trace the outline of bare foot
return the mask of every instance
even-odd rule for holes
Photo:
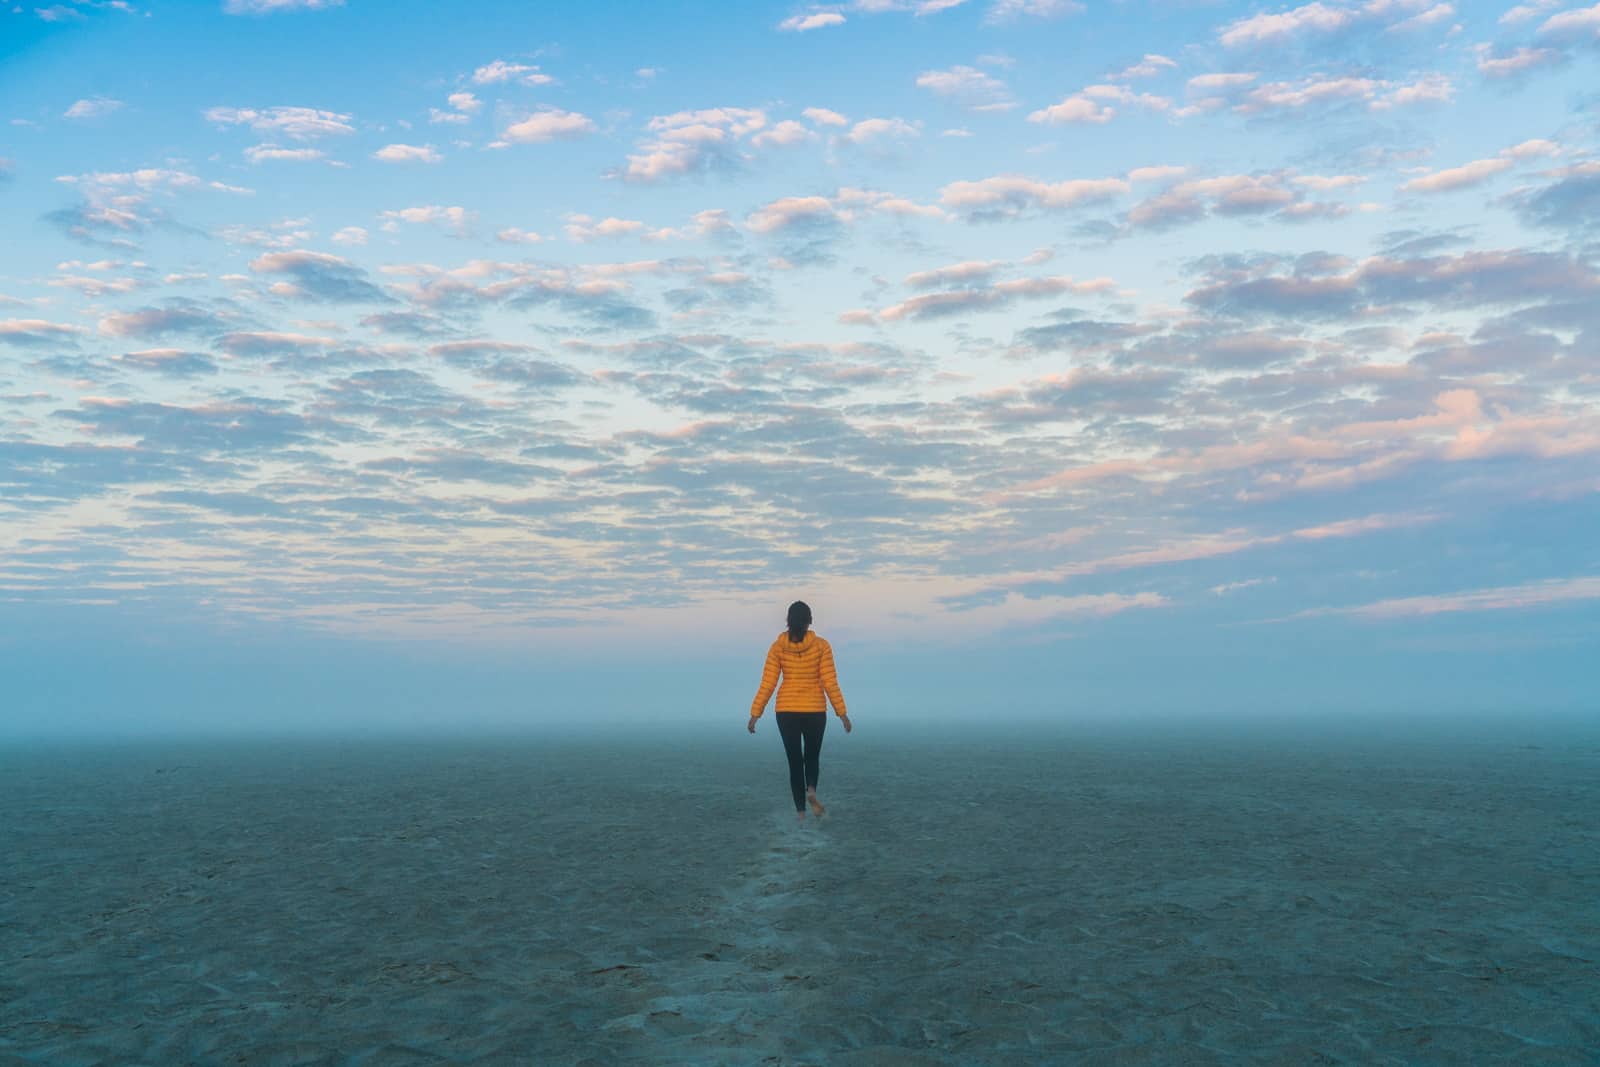
[[[803,825],[805,821],[805,811],[797,811],[797,824]]]
[[[807,789],[807,800],[811,809],[816,815],[821,816],[826,813],[826,809],[817,797],[815,793],[814,789]]]

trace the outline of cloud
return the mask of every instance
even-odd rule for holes
[[[306,227],[308,219],[288,219],[269,224],[266,228],[241,225],[224,226],[216,235],[229,243],[269,249],[288,249],[309,241],[313,234]]]
[[[854,124],[847,133],[838,135],[838,140],[856,145],[870,145],[882,142],[903,140],[918,137],[920,133],[916,126],[897,117],[892,118],[873,118],[860,121]]]
[[[1186,88],[1192,92],[1202,93],[1223,92],[1240,89],[1257,80],[1261,76],[1256,72],[1216,72],[1192,77],[1186,82]]]
[[[540,67],[506,62],[498,59],[476,69],[471,76],[473,83],[481,85],[502,84],[514,81],[527,86],[540,86],[555,83],[555,78],[541,72]]]
[[[1157,76],[1165,71],[1176,69],[1177,63],[1168,57],[1158,54],[1146,53],[1140,62],[1129,66],[1118,72],[1108,75],[1108,79],[1114,81]]]
[[[1503,13],[1498,21],[1503,25],[1511,25],[1530,20],[1552,9],[1560,6],[1566,0],[1535,0],[1531,3],[1522,4],[1512,8]]]
[[[652,117],[647,126],[649,135],[627,159],[627,164],[620,176],[627,181],[650,183],[681,175],[736,168],[747,158],[739,149],[740,143],[763,129],[768,121],[762,110],[739,108],[713,108]]]
[[[1109,122],[1115,115],[1115,110],[1081,95],[1073,95],[1050,107],[1034,111],[1028,117],[1029,122],[1075,123],[1086,123],[1103,124]]]
[[[1255,578],[1219,584],[1211,587],[1210,591],[1215,595],[1220,596],[1241,590],[1267,584],[1272,584],[1276,582],[1276,577]]]
[[[769,129],[757,134],[750,140],[755,147],[764,147],[770,145],[786,146],[814,139],[817,135],[799,122],[792,120],[784,120]]]
[[[215,313],[191,302],[172,301],[165,307],[152,307],[126,312],[108,314],[99,320],[99,330],[102,334],[118,337],[152,337],[176,334],[211,333],[222,327],[223,319]]]
[[[133,189],[143,192],[167,191],[202,188],[205,183],[195,175],[182,171],[158,168],[145,168],[136,171],[116,172],[98,172],[57,177],[58,182],[83,188],[103,191]]]
[[[264,109],[213,107],[204,111],[204,117],[209,121],[222,126],[243,125],[263,134],[284,136],[296,140],[311,140],[328,136],[351,134],[355,129],[350,125],[351,115],[343,113],[303,107],[275,107]]]
[[[325,153],[321,149],[303,148],[286,148],[270,144],[261,144],[244,149],[245,158],[252,164],[275,161],[302,162],[313,162],[325,158]]]
[[[214,361],[205,354],[173,348],[158,348],[128,352],[117,359],[119,363],[139,370],[150,371],[169,377],[184,378],[217,373],[217,367]]]
[[[224,0],[223,9],[225,13],[235,15],[260,15],[299,10],[320,10],[343,6],[345,0]]]
[[[1511,168],[1514,162],[1511,158],[1501,157],[1474,161],[1461,166],[1440,171],[1405,182],[1398,188],[1408,192],[1437,192],[1452,191],[1481,184],[1490,178]]]
[[[1022,298],[1038,298],[1056,296],[1066,293],[1097,294],[1115,289],[1115,284],[1108,277],[1079,282],[1066,276],[1006,280],[985,285],[972,285],[965,288],[921,295],[882,309],[877,315],[878,320],[891,322],[903,319],[923,320],[947,317],[1007,306]]]
[[[576,243],[583,243],[606,238],[665,236],[667,232],[660,230],[653,231],[642,221],[610,217],[597,221],[585,214],[568,214],[564,229],[568,239]]]
[[[847,216],[841,215],[829,198],[818,196],[780,198],[753,212],[746,220],[746,227],[756,233],[769,234],[796,228],[834,227],[846,221]]]
[[[428,348],[429,355],[454,367],[471,371],[484,378],[533,390],[550,390],[574,387],[590,382],[589,376],[565,364],[543,359],[529,357],[536,351],[527,345],[484,339],[436,343]]]
[[[1600,2],[1588,8],[1576,8],[1550,16],[1541,24],[1536,32],[1537,38],[1564,44],[1600,44]]]
[[[334,343],[332,337],[273,331],[238,331],[223,335],[219,340],[220,347],[230,356],[249,358],[277,355],[295,355],[328,347]]]
[[[418,146],[397,143],[388,145],[373,153],[373,159],[391,163],[408,163],[417,162],[430,164],[441,162],[443,157],[430,145]]]
[[[1477,70],[1489,78],[1510,78],[1543,68],[1556,66],[1565,61],[1565,55],[1557,49],[1518,47],[1508,54],[1495,55],[1490,45],[1480,45],[1478,51]]]
[[[1189,79],[1185,88],[1192,102],[1184,107],[1175,107],[1171,113],[1180,118],[1230,107],[1233,112],[1251,117],[1362,107],[1378,113],[1398,107],[1450,102],[1454,95],[1454,86],[1446,75],[1427,72],[1411,83],[1364,76],[1309,74],[1297,80],[1284,80],[1255,85],[1261,74],[1243,71],[1199,75]]]
[[[1086,10],[1085,5],[1074,0],[995,0],[986,18],[991,22],[1004,22],[1026,17],[1052,19],[1080,13]]]
[[[1167,229],[1213,216],[1230,217],[1270,215],[1288,221],[1310,217],[1336,216],[1349,210],[1338,202],[1308,202],[1293,185],[1314,188],[1331,185],[1337,187],[1347,183],[1337,180],[1295,181],[1293,177],[1277,173],[1261,175],[1224,175],[1179,182],[1133,206],[1126,215],[1122,232]]]
[[[594,122],[583,114],[552,107],[545,107],[506,127],[501,134],[503,140],[510,143],[543,143],[558,140],[573,140],[587,135],[596,129]]]
[[[1363,104],[1370,111],[1385,111],[1398,106],[1448,102],[1453,98],[1454,88],[1447,76],[1428,73],[1412,84],[1355,76],[1325,77],[1313,75],[1294,82],[1284,81],[1268,83],[1252,88],[1236,101],[1232,109],[1239,114],[1253,115],[1302,111],[1313,108]]]
[[[1343,615],[1374,621],[1423,617],[1441,614],[1469,612],[1534,610],[1600,598],[1600,576],[1573,576],[1455,593],[1424,595],[1388,599],[1349,607],[1312,609],[1298,613],[1290,618]]]
[[[918,75],[914,84],[938,95],[958,99],[973,110],[998,110],[1013,106],[1006,83],[974,67],[959,65],[945,70],[927,70]]]
[[[1033,212],[1065,210],[1088,204],[1102,203],[1126,194],[1131,190],[1130,182],[1120,178],[1070,179],[1053,183],[1012,175],[1003,175],[972,181],[958,181],[945,185],[940,191],[941,201],[946,207],[964,214],[973,221],[1020,217]]]
[[[1054,105],[1029,113],[1028,121],[1038,123],[1082,123],[1103,124],[1110,121],[1117,113],[1111,103],[1139,106],[1153,111],[1164,112],[1172,110],[1172,102],[1166,98],[1150,94],[1135,93],[1123,86],[1098,84],[1089,86]]]
[[[1306,540],[1319,540],[1357,536],[1373,532],[1426,525],[1439,521],[1443,517],[1433,513],[1404,513],[1400,514],[1377,514],[1294,530],[1291,536]]]
[[[988,261],[966,261],[938,268],[913,273],[906,276],[903,284],[914,289],[936,288],[942,285],[976,283],[980,284],[989,282],[995,273],[1007,266],[1006,261],[992,260]]]
[[[1556,169],[1550,173],[1556,180],[1547,185],[1521,191],[1513,197],[1518,215],[1529,224],[1577,232],[1600,229],[1600,161],[1591,161]]]
[[[1454,8],[1449,3],[1436,3],[1432,0],[1366,0],[1355,5],[1330,4],[1314,1],[1283,12],[1258,14],[1238,19],[1218,31],[1218,41],[1226,47],[1234,48],[1281,46],[1295,38],[1329,36],[1368,24],[1387,24],[1385,28],[1394,31],[1412,30],[1435,24],[1453,14]]]
[[[471,223],[476,217],[476,213],[459,206],[422,205],[400,209],[382,211],[379,216],[384,221],[382,229],[389,232],[398,231],[400,223],[413,224],[443,224],[456,235],[464,235]]]
[[[830,126],[841,127],[849,125],[849,121],[843,114],[826,108],[814,107],[808,107],[802,111],[803,116],[817,126]]]
[[[63,274],[46,282],[49,286],[59,288],[70,288],[87,296],[96,298],[114,294],[133,292],[151,284],[146,280],[134,277],[124,277],[112,278],[90,275]],[[58,265],[58,270],[65,271],[71,269],[75,261]],[[96,270],[97,266],[88,266],[88,270]]]
[[[84,397],[77,409],[56,411],[55,415],[95,435],[137,438],[141,447],[165,448],[194,453],[237,452],[268,452],[310,440],[313,426],[304,417],[288,411],[276,410],[262,402],[217,400],[189,406],[114,398]]]
[[[846,21],[845,16],[835,11],[813,13],[809,15],[797,15],[788,18],[779,23],[777,28],[782,31],[793,32],[802,32],[842,24]]]
[[[256,273],[285,275],[292,280],[274,285],[271,291],[278,295],[335,303],[354,303],[389,302],[390,298],[380,288],[369,281],[365,271],[342,257],[300,250],[265,254],[252,261],[249,268]]]
[[[99,118],[117,111],[124,106],[122,101],[101,97],[86,99],[79,99],[64,112],[63,117],[74,120],[86,120]]]
[[[83,331],[78,327],[35,319],[0,319],[0,343],[30,347],[70,341]]]
[[[1278,274],[1266,271],[1223,269],[1185,296],[1185,303],[1212,313],[1249,317],[1311,317],[1316,318],[1369,317],[1376,308],[1398,313],[1404,307],[1417,304],[1441,308],[1523,304],[1550,299],[1590,299],[1600,292],[1600,275],[1577,258],[1563,253],[1508,250],[1475,250],[1456,256],[1370,257],[1353,266],[1334,264],[1331,269]]]
[[[364,246],[368,240],[368,232],[361,226],[348,226],[340,229],[331,236],[330,240],[337,244],[353,246]]]
[[[250,196],[251,190],[216,181],[205,181],[186,171],[163,168],[143,168],[135,171],[105,172],[57,176],[56,182],[73,188],[83,197],[77,205],[48,213],[44,219],[64,230],[70,236],[93,244],[109,244],[123,248],[134,247],[129,235],[143,232],[150,224],[167,221],[165,213],[151,202],[157,197],[173,198],[181,194],[210,190]]]

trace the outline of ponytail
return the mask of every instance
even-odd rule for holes
[[[797,643],[803,640],[806,632],[812,621],[812,613],[808,605],[802,601],[795,601],[789,607],[787,615],[787,626],[790,640]]]

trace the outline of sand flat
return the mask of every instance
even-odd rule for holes
[[[0,895],[0,1063],[103,1064],[699,1063],[724,1064],[1594,1063],[1600,1060],[1600,749],[1591,744],[1394,741],[1315,746],[1127,735],[962,746],[828,738],[821,791],[831,813],[796,829],[775,736],[673,752],[674,781],[648,771],[652,750],[631,742],[274,742],[33,749],[3,753]]]

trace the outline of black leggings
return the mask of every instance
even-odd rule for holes
[[[820,748],[827,723],[827,713],[805,712],[776,712],[778,729],[782,738],[790,770],[790,783],[797,811],[804,811],[806,806],[805,787],[815,787],[818,781]],[[805,746],[802,752],[802,737]]]

